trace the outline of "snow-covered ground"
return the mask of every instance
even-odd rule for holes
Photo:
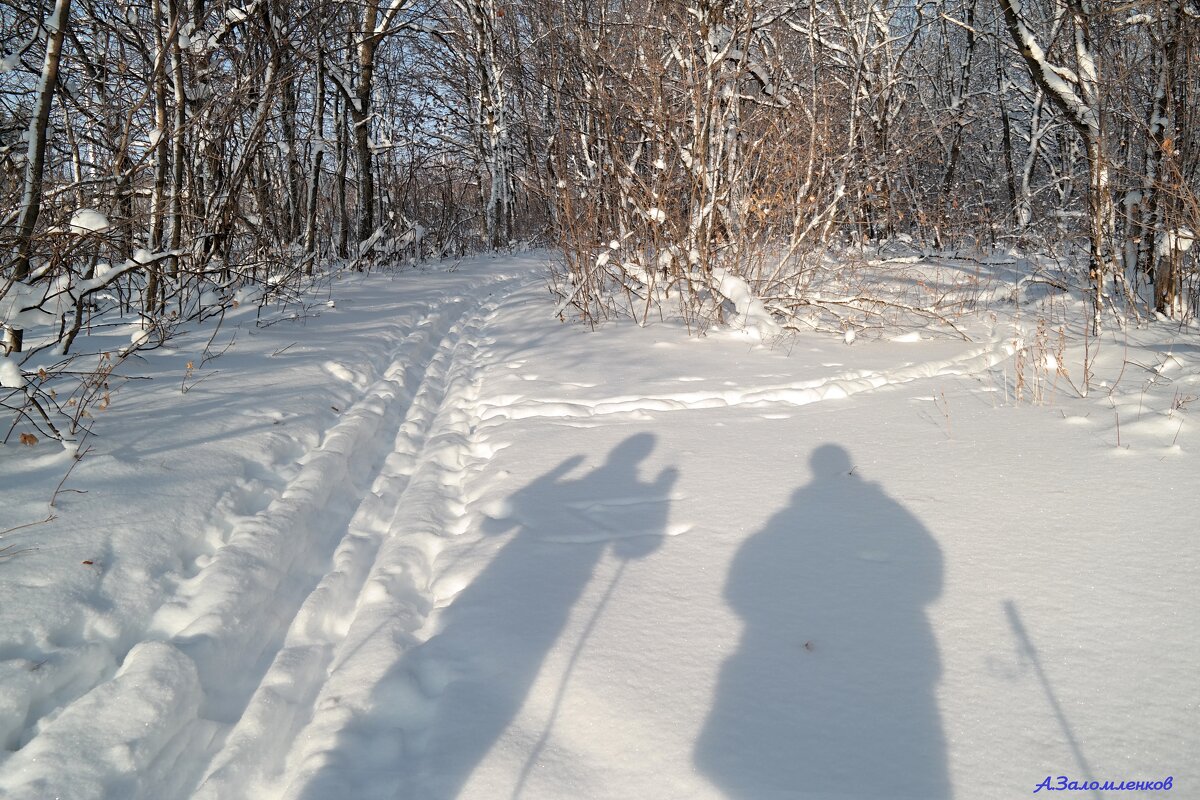
[[[305,313],[258,327],[250,304],[231,313],[201,364],[211,325],[123,363],[123,375],[149,379],[115,392],[51,510],[46,506],[72,459],[53,442],[0,447],[0,531],[0,585],[0,797],[258,800],[574,798],[1011,798],[1029,796],[1042,784],[1171,779],[1173,796],[1200,796],[1200,530],[1196,522],[1200,334],[1164,321],[1090,342],[1094,389],[1080,398],[1084,338],[1056,328],[1085,315],[1052,294],[1016,307],[1000,300],[958,319],[972,342],[938,328],[871,335],[788,334],[763,344],[726,330],[691,339],[673,325],[610,325],[597,333],[556,322],[538,256],[341,280]],[[1157,796],[1093,790],[1083,796]]]

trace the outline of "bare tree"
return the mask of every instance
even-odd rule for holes
[[[70,20],[70,0],[57,0],[45,25],[48,35],[41,75],[36,91],[34,109],[28,131],[28,148],[24,186],[17,215],[16,258],[12,268],[11,281],[24,281],[29,277],[34,233],[41,210],[49,120],[56,92],[62,47]],[[8,326],[5,332],[5,353],[22,352],[23,336],[21,327]]]

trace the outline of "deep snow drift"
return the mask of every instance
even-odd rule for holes
[[[1042,781],[1171,780],[1176,795],[1200,793],[1199,548],[1191,503],[1200,490],[1193,402],[1200,393],[1200,336],[1165,321],[1089,342],[1093,391],[1080,398],[1084,339],[1057,326],[1084,318],[1072,301],[1052,293],[1012,306],[1011,275],[994,277],[994,302],[958,319],[970,342],[939,326],[846,336],[789,333],[759,344],[732,330],[691,339],[673,325],[612,325],[596,333],[556,322],[537,256],[340,280],[306,311],[257,327],[252,307],[233,312],[213,341],[220,357],[199,364],[212,327],[185,334],[121,367],[127,376],[152,379],[115,393],[46,523],[47,502],[72,461],[55,443],[0,447],[0,743],[0,797],[265,799],[380,798],[1009,798],[1031,795]]]

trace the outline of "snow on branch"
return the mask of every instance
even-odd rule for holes
[[[1019,0],[1000,0],[1008,29],[1033,78],[1045,91],[1052,100],[1064,110],[1072,124],[1086,137],[1099,130],[1099,116],[1097,110],[1086,102],[1076,89],[1080,80],[1071,70],[1051,63],[1045,51],[1022,15]]]

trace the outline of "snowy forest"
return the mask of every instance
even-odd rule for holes
[[[277,295],[332,264],[361,269],[533,245],[562,249],[561,313],[595,323],[616,314],[645,318],[665,303],[697,324],[719,318],[737,294],[776,323],[849,329],[868,322],[881,307],[869,290],[813,291],[831,269],[828,255],[883,242],[905,242],[919,252],[1018,247],[1059,257],[1061,274],[1044,278],[1087,287],[1094,327],[1156,313],[1177,319],[1196,312],[1198,287],[1191,233],[1200,228],[1200,8],[1191,0],[941,0],[932,3],[876,0],[611,3],[480,0],[92,2],[6,2],[0,12],[0,319],[4,327],[3,386],[23,390],[4,405],[54,404],[42,386],[56,370],[18,373],[29,352],[51,347],[68,356],[80,331],[114,310],[140,321],[150,344],[183,320],[221,312],[246,285]],[[51,331],[30,341],[23,332],[33,324]]]
[[[1200,797],[1200,539],[1188,499],[1200,496],[1200,129],[1200,1],[1156,0],[0,0],[0,797],[21,800],[1002,800],[1023,797]]]

